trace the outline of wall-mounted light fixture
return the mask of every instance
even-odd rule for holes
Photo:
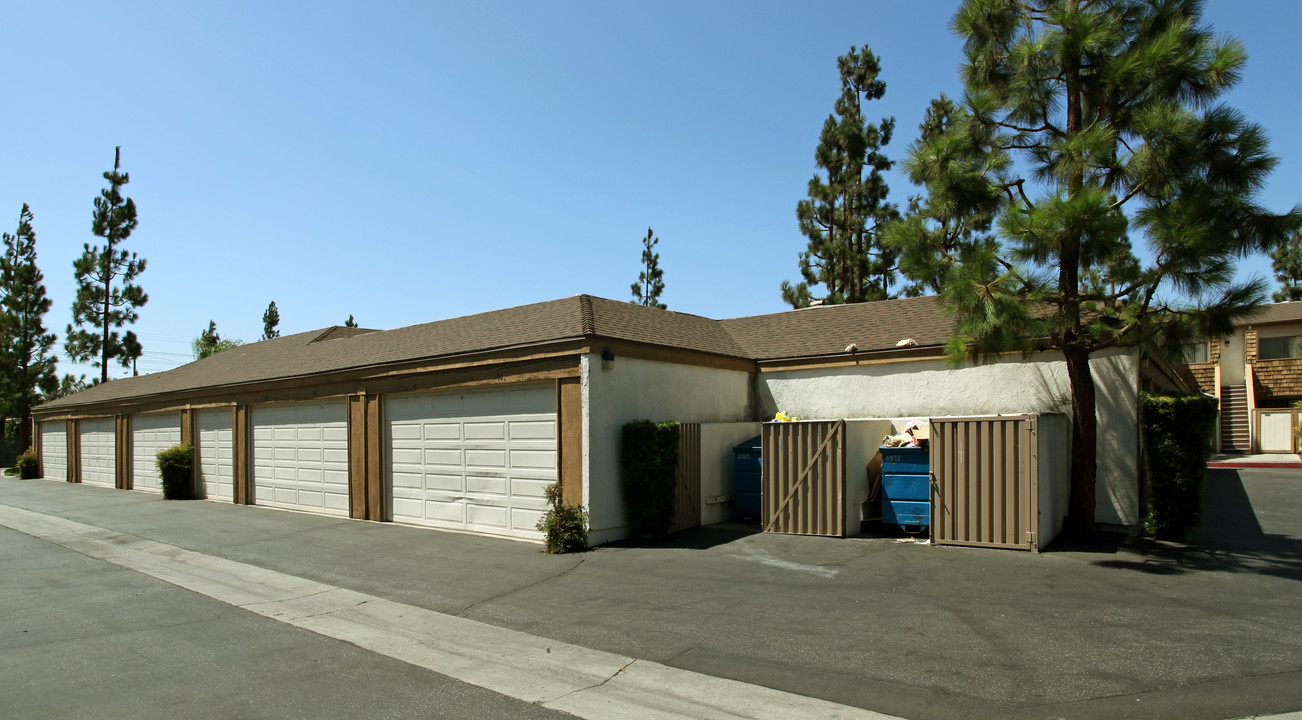
[[[608,371],[613,370],[615,358],[613,351],[607,347],[602,353],[602,371]]]

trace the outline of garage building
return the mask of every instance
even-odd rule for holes
[[[1054,352],[957,369],[945,365],[942,349],[953,323],[934,297],[813,308],[723,321],[584,295],[386,331],[336,327],[243,345],[166,372],[112,381],[41,406],[34,411],[45,478],[157,493],[153,453],[182,441],[196,445],[196,483],[207,499],[536,540],[545,486],[559,479],[567,500],[588,506],[593,545],[626,537],[618,459],[620,428],[635,418],[723,424],[769,418],[778,410],[810,419],[1064,412],[1069,395],[1064,362]],[[1153,365],[1129,351],[1101,354],[1092,361],[1099,391],[1100,444],[1097,521],[1133,528],[1139,521],[1137,396]]]

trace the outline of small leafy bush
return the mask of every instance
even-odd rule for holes
[[[624,424],[621,448],[621,463],[626,517],[635,538],[655,540],[666,535],[672,522],[675,511],[679,445],[679,425],[675,422],[654,423],[646,419]]]
[[[1218,401],[1214,398],[1199,396],[1172,397],[1144,394],[1141,398],[1141,431],[1144,442],[1144,472],[1148,500],[1144,531],[1150,536],[1164,539],[1179,540],[1201,521],[1206,470],[1218,409]]]
[[[1295,442],[1293,450],[1296,452],[1302,449],[1302,425],[1296,425],[1294,428],[1294,436]],[[1293,403],[1293,408],[1302,408],[1302,400],[1298,400]]]
[[[160,477],[164,499],[190,499],[193,495],[193,446],[187,443],[182,443],[156,452],[156,464]]]
[[[550,508],[538,522],[536,528],[544,534],[544,549],[546,553],[561,554],[581,551],[587,549],[588,516],[582,505],[576,505],[564,502],[561,483],[558,481],[548,486],[545,491],[545,497]]]
[[[17,465],[20,479],[34,479],[40,477],[40,460],[34,449],[29,449],[21,455],[18,459]]]

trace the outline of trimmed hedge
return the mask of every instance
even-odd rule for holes
[[[679,424],[675,422],[654,423],[647,420],[639,420],[623,425],[621,449],[621,464],[626,518],[634,537],[641,539],[657,539],[667,535],[675,512],[679,444]]]
[[[1161,396],[1141,394],[1141,431],[1144,442],[1144,472],[1148,502],[1145,524],[1146,534],[1162,539],[1178,540],[1201,522],[1207,461],[1210,456],[1219,404],[1215,398],[1200,396]]]
[[[191,499],[194,494],[193,463],[194,447],[187,443],[183,443],[156,452],[156,466],[159,472],[164,499]]]
[[[544,549],[546,553],[559,554],[581,551],[587,549],[587,514],[583,506],[566,503],[562,497],[562,484],[558,481],[549,485],[545,490],[545,497],[550,508],[539,520],[535,528],[544,533]]]

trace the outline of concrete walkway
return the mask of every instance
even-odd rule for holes
[[[891,539],[835,539],[759,534],[743,529],[701,528],[653,546],[618,545],[572,556],[543,556],[534,544],[206,502],[167,502],[148,494],[42,481],[0,480],[0,524],[87,556],[120,564],[224,603],[547,708],[588,717],[795,717],[1010,718],[1239,718],[1302,710],[1302,495],[1296,471],[1214,470],[1209,474],[1206,523],[1185,545],[1118,538],[1036,554],[898,543]],[[0,593],[0,617],[13,610]],[[23,565],[5,569],[13,584]]]
[[[1261,454],[1214,454],[1208,463],[1208,468],[1225,468],[1238,469],[1249,468],[1272,469],[1302,469],[1302,458],[1298,454],[1284,453],[1265,453]]]

